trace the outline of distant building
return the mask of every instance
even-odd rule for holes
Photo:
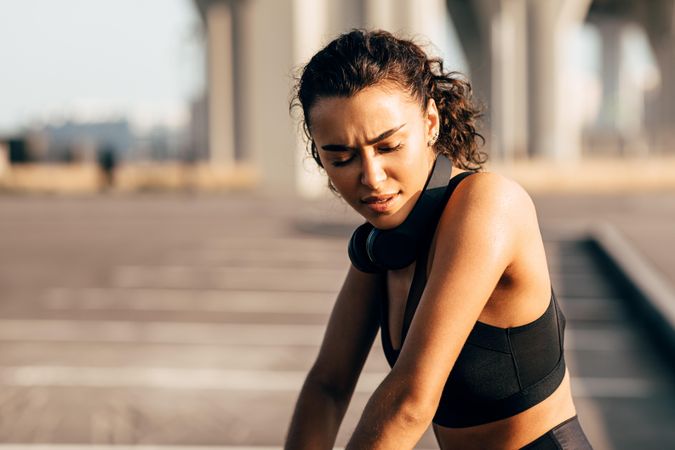
[[[40,140],[32,133],[26,133],[22,134],[17,134],[9,136],[0,137],[0,164],[4,163],[8,165],[29,163],[40,159],[40,152],[41,148],[39,145]]]
[[[118,156],[124,156],[133,148],[135,137],[128,121],[122,119],[117,121],[84,123],[68,122],[58,125],[47,125],[42,131],[48,142],[48,148],[44,158],[49,161],[91,161],[95,160],[98,147],[104,145],[114,148]]]

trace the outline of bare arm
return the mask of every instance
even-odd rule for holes
[[[351,267],[333,308],[317,359],[310,371],[301,390],[290,425],[285,445],[285,449],[332,449],[339,427],[348,406],[359,376],[369,352],[378,329],[378,276],[363,273]]]
[[[512,262],[519,243],[523,209],[528,207],[529,197],[515,184],[493,174],[482,174],[470,178],[460,185],[447,205],[440,222],[429,279],[394,368],[373,394],[346,449],[395,449],[413,448],[431,422],[439,402],[445,382],[470,332],[504,271]]]

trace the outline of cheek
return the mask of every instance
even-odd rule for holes
[[[326,162],[324,169],[326,175],[331,183],[343,197],[347,197],[354,184],[355,175],[351,169],[346,167],[338,168],[333,167],[330,162]]]
[[[433,151],[429,149],[426,145],[422,146],[417,142],[414,142],[409,148],[409,150],[402,155],[401,163],[405,164],[408,168],[408,170],[419,169],[425,169],[434,158]]]
[[[424,185],[428,177],[430,168],[433,162],[434,155],[426,151],[421,152],[415,152],[407,155],[404,161],[401,161],[399,175],[403,181],[407,184],[408,188],[416,190]]]

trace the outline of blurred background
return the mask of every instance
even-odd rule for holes
[[[160,445],[263,449],[280,447],[297,393],[315,356],[333,300],[347,266],[346,239],[360,219],[326,189],[326,179],[307,155],[297,112],[287,108],[294,78],[302,64],[339,33],[356,27],[382,28],[414,39],[445,60],[446,69],[466,73],[485,112],[482,125],[491,169],[516,179],[532,194],[538,209],[554,284],[568,317],[568,356],[581,420],[596,449],[675,448],[675,384],[672,364],[675,354],[675,0],[0,0],[0,448],[80,448],[94,445]],[[345,444],[369,395],[388,370],[377,340],[336,444]],[[431,431],[418,448],[436,448]]]
[[[611,189],[633,183],[651,186],[658,183],[673,187],[675,93],[673,9],[671,0],[500,1],[308,0],[269,1],[259,0],[225,1],[147,0],[140,2],[5,0],[1,3],[3,23],[0,47],[3,65],[0,81],[0,188],[5,190],[90,191],[98,189],[97,168],[117,172],[117,189],[204,187],[218,189],[241,186],[310,197],[325,194],[322,176],[305,158],[305,147],[296,118],[288,114],[288,100],[293,78],[302,63],[339,32],[355,27],[379,27],[413,37],[446,61],[448,69],[467,73],[485,110],[483,129],[492,163],[534,188],[559,189]]]

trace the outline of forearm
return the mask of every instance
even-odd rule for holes
[[[427,429],[432,417],[420,407],[414,405],[406,396],[405,392],[399,391],[388,386],[385,380],[372,395],[365,408],[358,424],[345,450],[380,449],[412,449]]]
[[[314,383],[308,380],[304,384],[299,396],[288,431],[284,448],[288,450],[305,449],[332,449],[337,435],[338,430],[347,408],[349,402],[349,398],[344,399],[323,389],[320,384]]]

